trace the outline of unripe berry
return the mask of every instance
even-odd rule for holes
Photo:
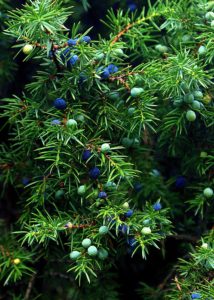
[[[201,150],[200,157],[203,158],[207,157],[208,154],[206,153],[208,152],[202,151]]]
[[[155,49],[161,53],[164,53],[168,52],[168,47],[167,47],[163,45],[159,44],[155,46]]]
[[[79,251],[72,251],[70,254],[70,258],[73,260],[75,260],[79,258],[81,254]]]
[[[33,46],[29,44],[26,44],[23,48],[23,50],[22,48],[23,53],[27,55],[31,53],[33,49]]]
[[[87,251],[90,256],[96,256],[98,252],[97,248],[94,246],[90,246]]]
[[[13,261],[14,264],[17,265],[21,263],[21,260],[19,258],[15,258]]]
[[[64,194],[65,193],[63,189],[61,189],[57,191],[56,190],[55,197],[57,200],[61,200],[63,198]]]
[[[134,107],[130,107],[128,110],[128,114],[131,115],[133,115],[135,111],[135,108]]]
[[[109,230],[108,227],[103,225],[103,227],[102,225],[99,229],[99,233],[100,235],[104,235],[108,233]]]
[[[86,186],[84,185],[82,185],[78,187],[78,194],[80,195],[84,195],[86,192]]]
[[[105,260],[108,256],[108,251],[106,249],[102,248],[101,247],[98,251],[98,258],[102,260]]]
[[[203,243],[201,246],[201,248],[206,249],[208,249],[208,243]]]
[[[189,88],[188,84],[184,81],[183,80],[180,84],[180,88],[186,93],[189,92]]]
[[[192,94],[188,94],[184,96],[184,101],[189,104],[193,103],[194,99],[194,95]]]
[[[110,149],[111,149],[109,144],[107,143],[105,143],[101,145],[101,152],[105,153],[110,151]]]
[[[214,20],[212,20],[210,25],[212,26],[210,27],[214,27]]]
[[[113,54],[119,56],[119,57],[124,55],[124,54],[123,50],[119,48],[120,49],[117,49],[113,50]]]
[[[122,139],[122,145],[126,148],[130,148],[133,144],[133,139],[131,139],[127,137],[126,137]]]
[[[194,98],[198,100],[204,99],[203,98],[203,93],[199,90],[197,90],[193,92]]]
[[[198,54],[201,55],[205,55],[207,51],[206,47],[202,45],[201,45],[198,50]]]
[[[190,110],[188,110],[186,114],[186,119],[191,122],[195,121],[196,117],[196,115],[194,111]]]
[[[108,182],[104,185],[105,189],[110,191],[115,190],[117,186],[116,183],[110,181]]]
[[[210,11],[206,13],[205,18],[210,21],[214,20],[214,12]]]
[[[193,100],[192,107],[192,108],[196,110],[200,110],[201,106],[201,103],[199,101],[195,100],[194,102]]]
[[[82,242],[82,246],[85,248],[86,248],[90,247],[92,242],[91,241],[89,238],[85,238]]]
[[[105,54],[101,52],[100,54],[99,52],[95,55],[94,59],[100,61],[98,60],[102,60],[105,56]]]
[[[115,100],[119,99],[120,95],[117,91],[112,91],[114,92],[110,92],[108,95],[108,96],[111,100]]]
[[[131,96],[133,97],[137,97],[141,95],[144,91],[144,89],[142,88],[135,87],[131,89]]]
[[[203,103],[208,104],[212,101],[212,99],[210,95],[208,94],[206,94],[203,98],[203,100],[202,98]]]
[[[150,219],[146,219],[143,221],[143,225],[147,225],[150,224],[151,219],[150,221]]]
[[[129,204],[130,203],[127,202],[123,203],[122,207],[125,209],[128,209],[129,208]]]
[[[141,233],[146,234],[144,235],[151,234],[151,228],[149,227],[143,227],[141,231]]]
[[[213,190],[212,189],[208,187],[209,188],[205,188],[203,192],[204,196],[207,198],[211,198],[213,195]]]
[[[66,122],[66,126],[70,128],[74,128],[77,127],[77,123],[76,120],[72,119],[70,119]]]
[[[183,36],[182,37],[182,42],[185,42],[183,43],[190,41],[191,40],[191,36],[187,34]]]

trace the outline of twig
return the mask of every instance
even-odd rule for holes
[[[182,234],[178,235],[171,235],[167,237],[169,238],[173,238],[177,240],[185,240],[190,242],[195,243],[198,241],[198,237],[194,236],[192,236],[185,234]]]
[[[34,280],[35,282],[36,272],[31,278],[28,284],[28,285],[24,298],[24,300],[28,300],[30,296],[31,291],[33,286]]]

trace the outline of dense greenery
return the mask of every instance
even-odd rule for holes
[[[181,241],[179,260],[168,263],[158,285],[150,285],[144,280],[138,281],[136,290],[130,292],[142,299],[214,299],[213,276],[214,263],[213,200],[214,134],[213,75],[214,1],[196,0],[167,1],[162,0],[142,6],[142,1],[108,1],[109,9],[100,26],[100,33],[76,21],[98,6],[101,1],[78,1],[34,0],[12,11],[7,1],[0,2],[7,17],[2,22],[2,41],[8,45],[13,44],[16,53],[36,69],[20,95],[8,95],[1,100],[3,128],[8,128],[9,141],[1,144],[0,160],[2,200],[12,186],[18,199],[16,217],[9,224],[2,214],[0,230],[0,277],[2,284],[2,299],[11,299],[127,299],[121,290],[117,271],[123,258],[143,266],[155,247],[164,258],[167,243]],[[8,67],[2,68],[2,80],[11,80],[16,66],[8,56]]]

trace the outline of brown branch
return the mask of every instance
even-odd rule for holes
[[[31,293],[34,281],[35,281],[36,273],[31,277],[31,278],[28,284],[28,285],[24,298],[24,300],[28,300],[30,296],[30,292]]]
[[[173,238],[177,240],[183,240],[188,241],[194,243],[196,243],[197,242],[199,238],[195,236],[191,236],[187,234],[182,234],[178,235],[174,234],[176,235],[169,235],[168,238]]]

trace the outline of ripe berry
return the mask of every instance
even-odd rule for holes
[[[201,294],[197,293],[192,293],[191,295],[191,299],[200,299],[201,298]]]
[[[86,192],[86,186],[84,185],[82,185],[78,187],[78,194],[80,195],[84,195]]]
[[[109,144],[107,143],[105,143],[101,145],[101,152],[105,153],[110,151],[110,149],[111,149]]]
[[[29,44],[26,44],[23,48],[23,50],[22,48],[23,53],[27,55],[31,53],[33,49],[33,46]]]
[[[51,125],[60,125],[61,123],[62,122],[58,119],[55,119],[51,121]]]
[[[203,192],[204,196],[207,198],[211,198],[213,195],[213,190],[212,189],[208,187],[209,188],[205,188]]]
[[[134,212],[132,209],[130,209],[123,215],[128,218],[132,216]]]
[[[128,237],[128,245],[131,247],[135,247],[137,243],[137,241],[134,237],[130,237],[129,239]]]
[[[124,234],[127,234],[128,230],[128,226],[124,224],[123,225],[119,225],[118,230]]]
[[[73,260],[75,260],[79,258],[81,254],[79,251],[72,251],[70,254],[70,258]]]
[[[76,45],[77,43],[77,39],[69,39],[67,42],[68,46],[71,47]]]
[[[198,54],[201,55],[202,55],[206,54],[207,50],[205,46],[201,45],[198,50]]]
[[[107,69],[109,68],[104,68],[102,74],[101,72],[101,77],[102,79],[106,79],[109,78],[110,74],[109,70]]]
[[[57,100],[56,98],[53,104],[56,109],[62,110],[66,109],[67,105],[65,100],[61,98],[57,98]]]
[[[201,103],[199,101],[195,100],[194,102],[193,100],[192,107],[192,108],[196,110],[200,110],[201,106]]]
[[[66,126],[70,128],[74,128],[77,127],[77,123],[76,120],[72,119],[70,119],[66,122]]]
[[[109,230],[108,227],[103,225],[103,227],[102,225],[99,229],[99,233],[100,235],[104,235],[108,233]]]
[[[107,198],[107,193],[103,191],[101,191],[100,193],[99,191],[98,198],[103,199]]]
[[[63,198],[64,197],[64,193],[65,193],[63,189],[59,189],[61,190],[56,191],[55,196],[56,200],[59,200]]]
[[[100,171],[97,167],[93,167],[89,172],[89,176],[93,179],[97,179],[100,175]]]
[[[90,256],[96,256],[98,252],[97,248],[94,246],[90,246],[87,251]]]
[[[131,96],[133,97],[137,97],[141,95],[144,91],[144,89],[142,88],[135,87],[131,89]]]
[[[142,187],[142,183],[138,182],[137,182],[135,183],[134,184],[134,189],[137,193],[141,191],[143,186]]]
[[[23,177],[22,180],[22,184],[26,186],[27,185],[29,184],[30,180],[28,177]]]
[[[178,176],[176,179],[176,180],[175,184],[176,188],[184,188],[186,186],[187,182],[186,178],[182,176]]]
[[[128,7],[130,11],[131,12],[135,11],[137,9],[137,5],[135,3],[131,3],[127,5],[129,6]]]
[[[158,211],[162,209],[162,206],[160,202],[156,202],[153,206],[153,209],[156,211]]]
[[[83,42],[88,43],[91,41],[91,37],[89,36],[84,36],[82,39]]]
[[[195,121],[196,117],[196,115],[194,111],[190,110],[189,109],[186,113],[186,117],[188,121],[192,122]]]
[[[82,158],[85,162],[86,161],[90,158],[92,154],[90,150],[87,149],[83,151]]]
[[[106,249],[102,248],[101,247],[98,251],[98,258],[102,260],[105,260],[108,256],[108,251]]]
[[[72,66],[76,64],[75,63],[79,60],[79,58],[77,55],[73,55],[69,60],[68,65],[71,64]]]
[[[112,64],[111,64],[107,67],[110,74],[112,74],[118,72],[118,67],[116,65]]]
[[[141,233],[146,234],[144,235],[151,234],[151,228],[149,227],[143,227],[141,231]]]
[[[86,248],[90,247],[92,242],[91,241],[89,238],[85,238],[82,242],[82,246],[85,248]]]

